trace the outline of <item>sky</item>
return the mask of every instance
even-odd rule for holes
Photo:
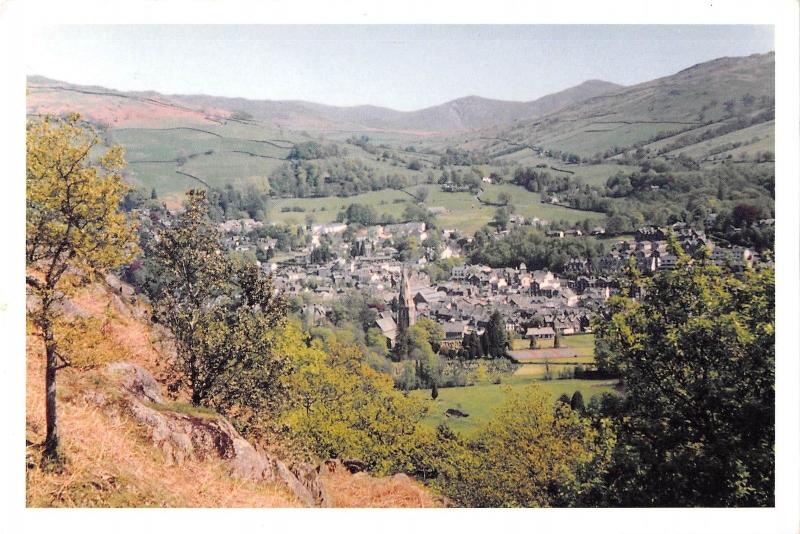
[[[773,26],[706,26],[602,25],[465,26],[427,25],[385,26],[340,26],[112,25],[66,26],[45,26],[27,34],[25,71],[76,84],[97,85],[120,90],[153,90],[168,94],[196,94],[276,100],[303,100],[342,106],[369,104],[407,111],[424,108],[469,95],[506,100],[529,101],[594,78],[629,85],[668,75],[695,64],[724,56],[741,56],[774,50]]]

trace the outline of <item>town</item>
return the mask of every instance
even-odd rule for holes
[[[332,306],[345,292],[358,291],[368,296],[377,316],[372,326],[379,328],[389,348],[394,347],[398,331],[398,311],[403,304],[410,309],[410,325],[419,317],[426,317],[441,325],[446,337],[441,345],[441,352],[457,351],[470,333],[483,334],[493,312],[501,313],[509,339],[526,339],[534,348],[539,340],[592,332],[592,322],[602,314],[604,303],[619,290],[618,278],[632,261],[641,273],[675,269],[677,257],[669,251],[668,237],[671,232],[684,251],[693,255],[706,248],[710,262],[737,273],[761,260],[759,255],[748,247],[719,247],[701,231],[679,222],[667,227],[643,227],[631,235],[608,239],[609,250],[592,266],[586,258],[574,257],[567,262],[562,272],[528,269],[524,262],[515,267],[492,268],[486,265],[468,263],[465,250],[474,240],[455,229],[432,229],[420,221],[371,226],[349,225],[344,222],[311,225],[297,229],[299,246],[278,262],[278,239],[264,236],[265,223],[251,219],[230,219],[218,224],[223,243],[230,251],[246,255],[266,273],[273,275],[277,290],[299,302],[299,313],[307,325],[318,326],[330,317]],[[398,247],[409,241],[420,244],[434,242],[434,246],[424,247],[416,260],[404,260]],[[139,219],[169,226],[171,215],[167,210],[144,211],[139,212]],[[452,267],[435,282],[425,270],[437,260],[448,260]],[[552,239],[580,238],[585,235],[579,228],[563,230],[547,230],[546,235]],[[511,223],[546,229],[549,221],[514,216]],[[510,230],[492,233],[492,239],[502,239]],[[605,229],[598,227],[590,231],[593,236],[604,235]],[[771,219],[760,224],[775,224]]]

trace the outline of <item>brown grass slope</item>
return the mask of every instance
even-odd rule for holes
[[[155,447],[144,429],[132,418],[104,409],[91,401],[92,393],[109,387],[101,366],[86,369],[66,368],[58,373],[58,412],[61,442],[67,460],[61,469],[41,469],[39,464],[45,433],[44,395],[44,352],[40,337],[29,331],[27,338],[26,363],[26,502],[28,507],[298,507],[302,503],[283,486],[272,482],[255,482],[231,476],[228,466],[221,460],[185,461],[179,465],[172,463]],[[108,354],[108,359],[128,361],[149,369],[158,378],[165,378],[164,361],[170,350],[162,335],[147,320],[149,313],[146,304],[130,296],[130,288],[123,286],[123,293],[106,285],[95,284],[69,302],[71,312],[105,318],[103,348]],[[334,506],[381,507],[427,507],[440,505],[440,501],[417,483],[404,476],[382,479],[338,473],[325,475],[323,481]],[[120,286],[110,279],[116,289]]]

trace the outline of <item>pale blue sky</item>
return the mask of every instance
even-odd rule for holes
[[[30,37],[26,47],[26,72],[80,84],[94,84],[122,90],[154,90],[164,93],[198,93],[272,100],[297,99],[336,105],[372,104],[403,110],[418,109],[468,95],[509,100],[531,100],[594,78],[629,85],[667,75],[692,65],[722,56],[740,56],[774,50],[772,26],[411,26],[48,26]]]

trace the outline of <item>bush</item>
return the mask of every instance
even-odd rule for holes
[[[453,437],[443,440],[449,457],[437,467],[441,475],[433,484],[461,505],[472,507],[567,506],[583,504],[593,491],[600,487],[614,441],[613,435],[605,421],[593,429],[589,421],[562,404],[553,408],[549,396],[533,385],[513,395],[496,413],[494,418],[472,439],[465,442]]]

